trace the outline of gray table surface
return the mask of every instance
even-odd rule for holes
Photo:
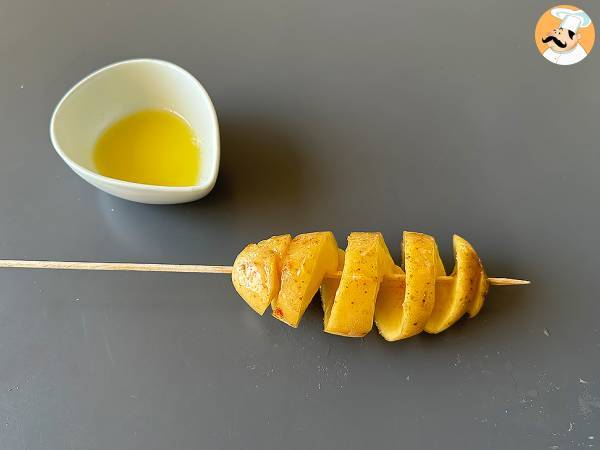
[[[236,294],[226,275],[92,273],[0,270],[0,449],[283,449],[362,448],[483,449],[586,448],[600,445],[600,301],[598,292],[600,163],[600,49],[572,68],[553,66],[537,54],[532,37],[537,17],[552,4],[544,1],[434,0],[408,2],[344,0],[154,1],[3,0],[0,13],[0,257],[11,258],[230,264],[243,245],[278,233],[331,229],[342,246],[350,230],[380,230],[397,259],[402,229],[434,234],[449,266],[452,233],[460,233],[473,243],[490,274],[533,279],[531,287],[492,289],[482,314],[437,336],[421,336],[391,345],[374,332],[363,339],[346,339],[322,333],[322,311],[315,300],[296,331],[271,318],[256,316]],[[222,165],[217,186],[208,198],[178,206],[146,206],[112,198],[86,184],[64,165],[50,146],[47,128],[52,108],[71,85],[98,67],[131,57],[155,57],[179,63],[199,78],[213,98],[221,125]],[[599,23],[600,6],[588,1],[578,3]]]

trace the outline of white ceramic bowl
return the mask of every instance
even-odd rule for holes
[[[85,78],[68,91],[58,104],[51,118],[50,133],[52,143],[60,157],[82,178],[99,189],[123,199],[150,204],[170,204],[194,201],[208,194],[215,184],[219,168],[220,150],[218,123],[214,107],[205,89],[191,74],[175,64],[153,59],[136,59],[116,63],[98,70]],[[182,116],[191,126],[200,144],[201,158],[201,169],[196,185],[187,187],[168,187],[134,183],[115,179],[101,175],[95,171],[92,154],[96,140],[105,128],[122,117],[144,109],[168,109]]]

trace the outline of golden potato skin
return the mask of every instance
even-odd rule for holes
[[[338,265],[338,249],[335,238],[331,232],[317,232],[298,235],[293,239],[283,260],[281,276],[281,286],[278,296],[272,303],[273,316],[293,327],[297,327],[302,316],[318,289],[326,274],[336,272]]]
[[[346,252],[338,248],[332,232],[316,232],[298,235],[293,240],[290,235],[277,236],[246,247],[236,258],[232,272],[232,280],[235,288],[253,310],[262,315],[270,303],[275,317],[293,327],[297,327],[306,309],[319,287],[324,314],[324,330],[328,333],[351,337],[363,336],[371,330],[374,321],[385,340],[394,341],[410,337],[424,331],[431,333],[441,333],[466,314],[473,318],[481,310],[489,283],[481,262],[472,246],[460,236],[453,236],[455,266],[451,275],[447,277],[434,238],[425,234],[412,232],[404,232],[402,249],[404,270],[394,264],[382,235],[375,232],[352,233],[349,237]]]
[[[279,291],[281,274],[281,261],[286,252],[291,240],[291,235],[281,235],[262,241],[257,244],[250,244],[243,249],[234,262],[232,270],[232,282],[236,290],[252,309],[262,316]]]
[[[356,232],[349,235],[343,269],[331,308],[326,307],[324,321],[324,331],[333,334],[356,337],[363,336],[371,330],[373,323],[373,315],[379,287],[384,276],[391,273],[394,265],[381,233]],[[326,287],[324,305],[329,305],[331,295]]]
[[[404,232],[403,239],[403,256],[405,271],[405,280],[396,280],[384,283],[377,299],[377,305],[375,311],[375,319],[380,333],[387,341],[394,341],[410,337],[422,332],[432,312],[436,299],[436,277],[445,275],[434,238],[425,234],[413,232]]]
[[[266,248],[274,252],[277,256],[280,263],[280,265],[288,249],[292,239],[290,234],[281,235],[272,237],[268,239],[261,241],[257,244],[259,247]]]
[[[467,310],[467,314],[469,315],[469,318],[473,318],[479,313],[482,308],[489,288],[489,284],[487,278],[487,276],[484,271],[481,277],[480,276],[479,285],[477,291],[472,301]]]
[[[451,326],[467,312],[477,315],[483,304],[483,297],[487,289],[487,279],[481,262],[475,251],[469,243],[458,235],[454,235],[453,239],[455,258],[455,268],[451,275],[453,279],[446,283],[438,283],[438,289],[436,289],[436,302],[430,318],[425,327],[425,331],[435,334],[443,331]]]

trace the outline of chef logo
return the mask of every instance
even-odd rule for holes
[[[546,59],[555,64],[562,65],[570,65],[580,62],[590,53],[594,44],[595,36],[594,26],[589,16],[582,10],[577,7],[569,5],[560,5],[546,11],[538,21],[535,32],[535,41],[539,51]]]

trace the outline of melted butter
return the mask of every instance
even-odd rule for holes
[[[143,110],[118,120],[107,128],[98,139],[94,149],[93,158],[96,169],[101,175],[130,182],[164,186],[191,186],[196,184],[200,168],[200,149],[193,131],[188,123],[175,113],[165,110]]]

